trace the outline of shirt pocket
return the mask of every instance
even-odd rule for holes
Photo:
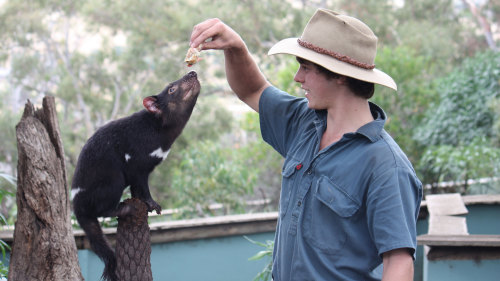
[[[352,218],[360,208],[360,204],[349,196],[347,192],[333,182],[327,176],[323,176],[318,179],[314,188],[313,197],[311,201],[311,207],[306,210],[306,219],[304,233],[307,238],[307,242],[320,251],[330,254],[342,254],[338,251],[343,248],[348,235],[352,235],[353,225]]]
[[[292,192],[297,175],[298,171],[300,168],[301,162],[291,158],[284,162],[282,173],[282,184],[280,196],[280,214],[282,218],[286,214],[290,200]]]
[[[345,218],[351,217],[359,208],[361,206],[355,201],[342,189],[333,183],[329,178],[325,177],[321,177],[318,181],[317,187],[317,191],[315,195],[316,199],[321,202],[333,211],[339,216]]]

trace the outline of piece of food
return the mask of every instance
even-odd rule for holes
[[[200,58],[199,57],[201,52],[202,46],[202,44],[200,44],[198,48],[194,48],[190,47],[187,52],[185,59],[185,63],[186,62],[188,67],[190,67],[195,64],[202,59]]]

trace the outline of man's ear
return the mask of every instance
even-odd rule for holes
[[[156,114],[161,114],[162,112],[160,108],[157,103],[157,97],[155,96],[151,96],[144,98],[143,103],[144,107],[150,112]]]

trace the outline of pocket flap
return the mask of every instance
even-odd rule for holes
[[[360,206],[360,204],[353,199],[342,189],[333,183],[329,178],[325,177],[321,177],[318,181],[318,185],[316,195],[315,193],[316,198],[340,216],[343,217],[349,217],[356,213]]]
[[[288,163],[287,162],[283,168],[282,175],[284,177],[289,177],[296,171],[302,167],[298,168],[300,164],[301,165],[302,165],[301,162],[297,161],[298,160],[291,159]]]

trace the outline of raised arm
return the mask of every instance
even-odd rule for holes
[[[211,49],[224,50],[225,60],[226,77],[231,88],[241,100],[247,104],[253,109],[258,112],[259,99],[264,89],[270,85],[251,56],[243,39],[231,28],[218,19],[209,19],[195,26],[191,35],[190,43],[191,47],[197,47],[203,42],[203,50]],[[204,42],[211,37],[212,41]]]

